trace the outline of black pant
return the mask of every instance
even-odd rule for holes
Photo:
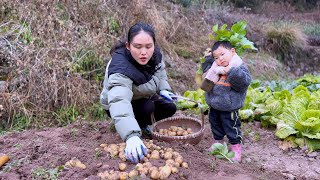
[[[176,110],[176,107],[174,103],[165,99],[158,95],[155,95],[150,98],[144,98],[140,99],[131,101],[132,105],[134,114],[137,121],[140,127],[140,128],[144,128],[148,125],[152,125],[151,118],[151,114],[154,113],[155,120],[158,121],[165,118],[170,117],[175,114]],[[111,112],[107,111],[108,116],[110,117],[110,113]]]
[[[231,145],[232,144],[238,144],[242,143],[242,134],[240,130],[241,124],[240,118],[238,112],[238,111],[229,112],[227,111],[219,111],[212,108],[210,108],[209,116],[209,120],[211,125],[211,129],[215,140],[222,140],[226,134],[228,138]]]

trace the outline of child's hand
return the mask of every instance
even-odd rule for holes
[[[217,66],[216,62],[214,62],[209,70],[206,72],[205,77],[207,79],[215,83],[219,80],[219,76],[216,72],[215,69],[219,66]]]

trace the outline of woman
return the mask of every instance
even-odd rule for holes
[[[106,71],[103,90],[101,94],[101,102],[104,108],[115,123],[115,127],[120,136],[126,143],[125,154],[127,159],[134,163],[136,163],[143,159],[147,153],[147,149],[140,138],[141,136],[141,130],[151,124],[151,115],[153,112],[155,120],[158,120],[172,116],[176,111],[176,107],[171,98],[173,94],[167,80],[165,65],[162,59],[162,55],[157,47],[155,47],[156,40],[154,30],[150,25],[143,23],[137,23],[130,28],[128,33],[127,42],[122,42],[118,45],[114,46],[111,51],[112,58],[107,66]]]

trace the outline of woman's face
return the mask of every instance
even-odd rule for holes
[[[141,65],[146,65],[151,58],[154,52],[154,43],[153,39],[149,34],[144,31],[140,31],[132,40],[132,42],[126,44],[126,48],[130,51],[133,58]]]
[[[234,48],[228,49],[224,48],[223,46],[219,46],[212,54],[218,66],[226,66],[224,67],[228,66],[230,61],[235,53],[235,49]]]

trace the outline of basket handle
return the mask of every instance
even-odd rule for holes
[[[156,127],[155,126],[156,121],[154,116],[154,112],[152,112],[151,115],[152,129],[152,131],[158,131]]]
[[[201,114],[201,122],[202,120],[201,125],[201,129],[204,129],[204,114],[203,105],[201,103],[189,98],[177,95],[174,95],[170,97],[175,98],[182,99],[193,102],[197,104],[200,110]]]

